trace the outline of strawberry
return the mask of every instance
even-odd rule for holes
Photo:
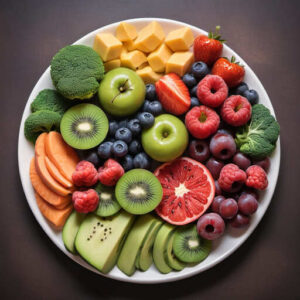
[[[161,103],[164,109],[168,112],[178,115],[185,113],[189,109],[191,102],[189,91],[187,87],[178,75],[174,73],[170,73],[160,78],[160,80],[156,82],[156,92]]]
[[[200,61],[204,62],[208,65],[212,65],[221,55],[224,40],[222,40],[220,34],[219,35],[220,26],[216,26],[216,31],[215,33],[211,32],[209,32],[208,36],[204,35],[200,35],[194,39],[194,53],[195,61]]]
[[[236,62],[235,63],[235,58],[233,55],[230,62],[227,58],[219,58],[215,63],[213,66],[211,74],[218,75],[223,78],[226,83],[230,88],[238,85],[243,81],[245,73],[244,67],[238,64],[240,63]]]

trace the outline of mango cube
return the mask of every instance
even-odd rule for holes
[[[121,66],[121,62],[120,59],[116,59],[112,60],[109,61],[105,62],[104,61],[104,66],[105,72],[107,72],[113,69],[117,68]]]
[[[119,40],[123,42],[133,40],[137,37],[137,32],[135,27],[131,24],[125,22],[121,22],[118,26],[116,30],[116,36]]]
[[[101,57],[103,61],[107,61],[119,58],[120,54],[122,50],[122,44],[115,36],[110,33],[100,33],[96,35],[94,42],[93,48]]]
[[[147,58],[144,53],[138,50],[135,50],[130,52],[122,54],[121,57],[121,65],[124,67],[130,68],[134,70],[135,70],[141,65],[147,61]]]
[[[180,76],[183,76],[186,72],[191,66],[194,60],[193,53],[191,52],[175,52],[177,53],[173,53],[169,59],[166,64],[166,73],[168,73],[172,72],[176,73]]]
[[[153,51],[154,50],[161,44],[165,37],[164,31],[159,23],[155,21],[151,22],[148,25],[139,31],[138,36],[135,41],[136,48],[144,52],[148,53]]]
[[[162,75],[155,72],[154,72],[150,66],[147,66],[143,68],[136,71],[136,72],[143,80],[145,84],[153,84],[157,81],[162,77]]]
[[[132,51],[137,49],[136,46],[135,42],[132,40],[128,41],[127,41],[123,43],[124,47],[129,51]]]
[[[182,28],[172,31],[168,34],[165,40],[165,42],[170,49],[175,52],[176,51],[185,51],[189,50],[190,46],[193,44],[194,38],[192,31],[189,27],[182,27]]]
[[[165,44],[162,44],[159,48],[150,54],[147,58],[149,64],[153,70],[153,71],[158,72],[164,72],[166,63],[169,59],[172,54],[172,53],[169,49]]]

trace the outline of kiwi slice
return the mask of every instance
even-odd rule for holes
[[[173,251],[175,255],[180,261],[188,263],[199,263],[207,257],[210,252],[211,248],[211,241],[201,238],[198,234],[196,228],[196,224],[191,226],[185,226],[177,229],[174,236],[173,247]]]
[[[175,235],[174,233],[174,231],[167,242],[166,259],[167,263],[171,268],[175,270],[180,271],[186,266],[186,263],[180,261],[175,255],[173,251],[173,243]]]
[[[138,215],[147,213],[153,210],[160,202],[162,198],[163,191],[161,185],[159,181],[154,174],[149,171],[142,169],[133,169],[124,174],[119,180],[116,186],[115,194],[117,200],[123,209],[130,213]]]
[[[114,187],[111,187],[105,186],[100,183],[98,183],[95,189],[97,192],[99,196],[99,204],[97,209],[94,213],[99,216],[104,217],[112,216],[113,215],[117,213],[121,208],[115,197],[115,191]]]
[[[72,107],[66,111],[62,118],[60,126],[61,133],[65,141],[72,147],[78,149],[90,149],[100,144],[105,138],[107,134],[108,130],[108,120],[104,112],[97,106],[93,104],[80,104]]]

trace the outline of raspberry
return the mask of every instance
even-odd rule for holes
[[[246,171],[247,177],[246,184],[249,188],[250,187],[260,190],[263,190],[267,188],[268,184],[267,174],[266,173],[263,168],[257,165],[253,165],[249,167],[248,167]]]
[[[116,161],[112,159],[108,159],[104,164],[104,166],[98,169],[99,174],[98,177],[100,182],[105,185],[110,186],[114,186],[122,175],[124,174],[124,170],[120,164]]]
[[[80,213],[86,213],[94,211],[97,207],[99,202],[99,198],[98,194],[95,190],[91,189],[90,189],[86,191],[75,191],[72,196],[73,205],[75,210]]]
[[[226,99],[223,104],[221,108],[221,116],[224,121],[229,124],[233,126],[240,126],[245,124],[249,121],[251,117],[252,109],[251,105],[247,99],[239,95],[233,95]]]
[[[200,106],[196,107],[195,107],[190,110],[186,115],[185,119],[185,123],[188,130],[193,136],[199,139],[203,139],[206,138],[216,132],[219,126],[220,120],[219,116],[218,115],[215,111],[210,108],[203,105]]]
[[[200,101],[205,105],[209,106],[210,107],[217,107],[221,105],[227,97],[228,93],[228,88],[225,82],[220,76],[216,75],[207,75],[202,79],[198,85],[197,92],[197,96]]]
[[[226,165],[222,168],[218,181],[218,182],[222,190],[229,192],[234,192],[238,191],[246,180],[247,177],[245,172],[238,167],[237,165],[231,163]]]
[[[98,178],[98,174],[96,169],[93,164],[87,161],[83,160],[78,163],[74,172],[72,175],[72,179],[73,183],[77,186],[85,186],[87,187],[96,184]]]

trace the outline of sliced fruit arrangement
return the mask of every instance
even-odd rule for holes
[[[32,114],[25,120],[24,132],[27,139],[35,144],[35,155],[30,164],[30,177],[39,209],[45,218],[56,228],[63,228],[62,237],[66,250],[81,257],[101,272],[107,273],[116,265],[125,275],[132,276],[136,270],[147,271],[153,263],[159,271],[164,274],[198,264],[208,256],[212,248],[212,241],[221,237],[226,231],[227,224],[235,228],[248,226],[251,216],[259,207],[259,191],[268,188],[269,155],[274,151],[279,134],[279,124],[264,105],[258,103],[259,95],[244,82],[245,68],[235,61],[234,56],[230,61],[222,56],[223,43],[217,26],[215,33],[194,37],[190,27],[180,27],[166,35],[161,25],[154,21],[139,31],[131,24],[122,21],[117,27],[116,34],[98,32],[95,38],[93,48],[77,45],[65,47],[56,54],[51,63],[51,77],[56,90],[44,90],[39,93],[31,105]]]

